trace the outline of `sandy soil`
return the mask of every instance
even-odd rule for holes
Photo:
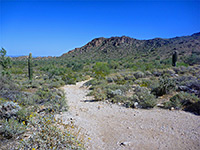
[[[151,110],[133,109],[126,108],[114,104],[110,104],[103,102],[96,102],[92,100],[92,97],[87,97],[86,94],[90,91],[82,86],[85,81],[77,83],[76,85],[69,85],[62,87],[65,91],[69,107],[69,111],[62,114],[57,117],[64,119],[62,121],[67,123],[71,120],[73,120],[76,126],[80,128],[82,133],[86,136],[86,149],[91,150],[156,150],[154,149],[163,150],[200,150],[200,117],[183,111],[173,111],[156,108]]]

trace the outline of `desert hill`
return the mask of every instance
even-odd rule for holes
[[[157,38],[146,40],[139,40],[129,37],[125,36],[119,37],[104,38],[102,37],[94,39],[90,42],[83,46],[79,48],[75,48],[75,49],[63,54],[61,57],[73,58],[84,59],[117,59],[127,57],[134,57],[135,59],[143,57],[153,59],[158,57],[158,56],[162,59],[169,57],[174,50],[178,51],[179,55],[183,56],[181,57],[187,56],[194,53],[198,55],[200,54],[200,32],[198,33],[193,34],[190,36],[186,36],[171,38],[167,39]]]

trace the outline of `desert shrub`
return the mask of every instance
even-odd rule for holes
[[[53,116],[48,116],[40,117],[42,116],[37,116],[33,118],[32,118],[29,123],[28,128],[33,132],[28,139],[22,139],[20,144],[18,145],[18,149],[62,149],[60,150],[69,149],[84,149],[82,143],[81,143],[77,140],[75,136],[74,136],[68,131],[67,130],[67,126],[62,123],[57,123],[56,125],[56,122]],[[57,127],[59,125],[58,124],[63,126],[65,130],[62,130]]]
[[[134,100],[133,102],[131,97],[127,97],[123,95],[115,95],[114,97],[109,100],[113,103],[120,103],[124,106],[128,108],[132,107],[133,109],[134,105]]]
[[[139,104],[142,108],[152,108],[157,104],[157,100],[155,96],[152,94],[150,92],[147,88],[142,87],[138,86],[137,88],[136,86],[134,98]],[[137,95],[137,100],[136,98]]]
[[[170,97],[170,101],[164,103],[164,108],[169,108],[174,107],[176,109],[183,109],[193,104],[198,102],[199,100],[200,102],[200,99],[194,94],[192,94],[184,92],[181,92],[177,94],[171,98]]]
[[[164,74],[168,76],[174,76],[175,72],[174,70],[170,69],[165,69],[164,71],[163,69],[163,74]]]
[[[83,68],[83,64],[81,64],[77,63],[79,64],[75,63],[72,68],[73,71],[81,71]]]
[[[119,63],[115,61],[112,60],[108,62],[108,65],[110,69],[117,69],[119,67]]]
[[[178,90],[190,93],[194,93],[198,96],[200,97],[200,80],[197,78],[199,78],[198,75],[194,76],[190,75],[182,75],[184,76],[180,76],[176,78],[176,83],[178,87]]]
[[[168,59],[164,59],[160,61],[161,64],[166,65],[171,65],[172,63],[172,59],[170,58],[166,58]]]
[[[22,91],[23,90],[24,90],[32,88],[39,88],[41,86],[42,82],[37,80],[31,80],[33,81],[27,80],[23,80],[25,81],[22,81],[19,83]]]
[[[191,83],[192,82],[197,82],[197,78],[193,76],[189,75],[184,75],[182,76],[178,76],[176,79],[176,84],[179,85],[186,85]]]
[[[32,98],[34,98],[36,103],[41,105],[45,105],[46,109],[47,110],[52,111],[52,110],[56,112],[65,111],[67,108],[67,106],[64,94],[61,90],[51,90],[47,88],[45,88],[43,87],[42,89],[38,89],[38,90],[35,95],[36,96]]]
[[[127,80],[135,81],[135,79],[136,79],[134,75],[128,74],[129,75],[125,75],[124,79]]]
[[[127,86],[125,85],[118,85],[114,83],[110,84],[106,84],[103,80],[100,84],[96,85],[95,85],[91,88],[90,89],[92,90],[89,95],[93,95],[96,100],[103,100],[111,98],[115,96],[116,95],[123,95],[125,92],[126,91],[130,88],[127,84]]]
[[[114,82],[112,78],[113,77],[107,77],[106,79],[108,83],[110,83]]]
[[[39,96],[42,101],[43,99],[48,99],[51,96],[50,89],[48,89],[47,87],[44,87],[37,90],[35,94]],[[38,100],[39,101],[39,100]],[[38,102],[39,103],[39,102]]]
[[[159,69],[156,69],[152,71],[152,74],[157,77],[159,77],[163,75],[163,71]]]
[[[192,54],[191,55],[187,57],[186,62],[187,64],[191,65],[196,64],[200,64],[200,54],[194,53]]]
[[[19,89],[13,80],[12,80],[5,76],[0,76],[0,91],[6,90],[9,91],[13,91]],[[2,92],[0,92],[0,96],[2,96]]]
[[[93,95],[96,101],[97,100],[105,100],[107,98],[107,94],[105,89],[104,91],[101,87],[97,87],[93,89],[94,90],[87,95]]]
[[[32,112],[32,108],[28,108],[22,107],[23,108],[19,110],[16,115],[17,115],[17,120],[18,118],[19,122],[25,121],[29,121],[28,120],[33,111]]]
[[[123,90],[118,89],[114,90],[108,89],[107,94],[108,97],[110,98],[118,96],[120,96],[124,95],[122,91]]]
[[[85,83],[84,82],[84,86],[89,86],[94,85],[92,86],[97,85],[99,84],[99,80],[95,79],[92,79],[90,80]]]
[[[98,86],[99,87],[105,87],[107,83],[106,80],[103,80],[93,79],[89,81],[84,84],[86,86],[92,86],[88,89],[92,90],[96,87]]]
[[[152,73],[149,71],[145,71],[145,76],[150,77],[148,76],[152,76]]]
[[[55,112],[59,112],[66,111],[67,110],[67,106],[66,101],[64,95],[63,97],[57,96],[56,96],[53,98],[44,105],[49,109],[47,110],[52,111],[53,110]]]
[[[106,89],[107,93],[107,94],[109,98],[115,95],[125,95],[125,92],[129,90],[131,88],[129,84],[123,85],[113,84],[109,84],[105,86],[104,89]]]
[[[167,76],[163,76],[159,78],[159,86],[157,87],[152,90],[152,93],[158,96],[163,96],[161,95],[167,94],[176,89],[176,87],[175,80],[171,78],[170,78]]]
[[[17,115],[17,113],[21,108],[18,104],[11,101],[7,102],[6,102],[0,105],[0,116],[1,118],[5,118],[8,119],[12,117],[16,117]]]
[[[95,77],[98,78],[106,78],[104,77],[110,73],[110,70],[107,63],[102,62],[98,62],[94,65],[93,70],[95,74]]]
[[[179,67],[175,67],[171,68],[175,71],[175,73],[180,75],[188,73],[187,74],[194,72],[193,68],[192,70],[191,67],[181,66]]]
[[[183,62],[177,62],[177,67],[184,66],[184,67],[188,67],[189,65]]]
[[[145,74],[143,72],[139,71],[135,73],[134,74],[134,75],[136,79],[140,78],[144,78],[145,76]]]
[[[173,107],[173,108],[177,109],[181,109],[182,106],[180,100],[175,98],[175,100],[173,97],[173,101],[171,98],[170,101],[164,103],[164,108],[169,109]]]
[[[60,80],[58,81],[57,81],[50,83],[49,88],[58,88],[66,84],[65,83],[65,82],[61,80]],[[69,83],[69,82],[68,81],[68,83]]]
[[[20,123],[16,120],[12,118],[12,119],[7,120],[5,119],[2,120],[2,126],[0,128],[0,134],[4,137],[9,139],[17,136],[25,132],[26,128],[25,130],[25,125],[22,123]]]
[[[36,103],[35,99],[39,98],[37,96],[27,92],[19,92],[17,93],[13,96],[12,100],[16,101],[17,103],[23,106],[32,106],[36,104]]]
[[[125,84],[126,82],[126,81],[122,75],[120,74],[116,74],[118,75],[113,76],[113,81],[117,84],[122,85],[120,84]]]
[[[19,68],[12,68],[10,69],[12,74],[23,74],[23,72],[24,74],[23,69]]]
[[[106,77],[107,82],[109,83],[113,83],[113,82],[117,84],[121,85],[129,83],[133,83],[131,82],[135,81],[136,78],[135,77],[133,74],[134,73],[124,72],[126,73],[122,73],[118,74],[120,73],[114,74],[112,74]]]
[[[184,110],[190,112],[191,112],[197,115],[200,115],[200,101],[196,102],[188,106],[186,106]]]
[[[74,75],[70,73],[69,74],[62,76],[62,80],[66,83],[64,84],[76,84],[76,79],[75,75]]]
[[[142,79],[144,78],[140,79],[139,79],[134,82],[136,84],[138,84],[142,87],[149,87],[156,81],[148,79]]]

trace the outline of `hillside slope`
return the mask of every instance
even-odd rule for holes
[[[192,53],[200,53],[200,32],[194,34],[190,36],[186,36],[178,37],[167,39],[158,38],[147,40],[139,40],[125,36],[120,37],[102,38],[104,37],[94,39],[90,42],[83,46],[79,48],[75,48],[75,49],[64,54],[60,57],[72,58],[85,59],[118,59],[126,57],[133,57],[136,59],[142,57],[140,56],[148,58],[151,57],[152,59],[158,57],[158,55],[162,59],[169,57],[174,50],[178,51],[178,53],[182,56],[187,56],[191,54]]]

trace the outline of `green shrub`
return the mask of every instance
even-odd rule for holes
[[[136,90],[136,96],[134,96],[135,99],[137,95],[138,98],[137,101],[142,108],[153,108],[155,105],[156,107],[157,101],[156,97],[152,94],[150,92],[147,88],[139,87],[137,87]]]
[[[58,81],[50,83],[49,88],[58,88],[66,84],[65,83],[65,82],[61,80],[62,81]]]
[[[23,74],[23,72],[24,74],[23,69],[19,68],[11,68],[11,73],[14,74]]]
[[[90,86],[93,85],[91,86],[97,85],[101,82],[100,81],[96,79],[92,79],[90,80],[85,83],[84,82],[84,86]]]
[[[39,82],[34,80],[33,80],[30,86],[27,87],[30,88],[39,88],[40,86]]]
[[[2,126],[0,128],[0,134],[4,137],[9,139],[13,137],[15,137],[25,132],[25,125],[24,127],[23,123],[19,123],[18,121],[14,119],[10,119],[8,120],[4,119],[2,122]]]
[[[114,97],[109,100],[113,103],[122,103],[123,105],[124,106],[128,108],[132,107],[133,109],[134,105],[134,101],[129,97],[127,97],[123,95],[115,95]]]
[[[67,132],[67,125],[65,125],[61,122],[56,124],[55,120],[53,116],[48,116],[40,117],[42,116],[38,116],[31,119],[29,124],[28,126],[30,130],[34,133],[27,139],[22,139],[20,145],[19,143],[18,149],[46,149],[44,150],[53,149],[58,149],[62,150],[69,149],[75,149],[79,150],[84,149],[84,145],[80,142],[78,141],[76,137],[72,135],[68,130]],[[59,123],[59,126],[63,126],[65,130],[62,130],[58,128],[58,125]]]
[[[3,92],[2,91],[4,90],[9,91],[13,91],[20,90],[18,86],[17,88],[17,86],[13,80],[8,78],[9,77],[4,76],[0,76],[0,89],[1,93],[0,91],[0,96],[3,96]]]
[[[158,96],[163,96],[161,95],[167,94],[176,89],[176,87],[175,80],[171,78],[170,78],[167,76],[163,76],[159,78],[159,86],[157,87],[152,90],[152,93]]]
[[[43,105],[45,106],[47,111],[51,111],[58,112],[67,110],[67,106],[64,93],[62,92],[64,91],[58,90],[51,90],[47,88],[41,88],[43,89],[38,89],[38,90],[33,98],[34,98],[36,103],[39,104]]]
[[[197,102],[192,104],[188,106],[186,106],[184,110],[190,112],[191,112],[197,115],[200,115],[200,101]]]
[[[31,115],[32,111],[32,109],[30,108],[24,108],[24,107],[18,111],[17,114],[17,120],[18,118],[20,122],[25,121],[27,121],[28,120],[30,115]]]
[[[194,53],[192,54],[191,55],[187,57],[186,62],[187,64],[192,65],[196,64],[200,64],[200,54]]]
[[[93,70],[95,74],[95,77],[98,78],[106,78],[104,77],[110,73],[110,71],[107,63],[102,62],[98,62],[94,65]]]
[[[104,91],[101,87],[98,87],[94,88],[94,90],[90,93],[87,95],[93,95],[95,100],[101,100],[99,101],[104,100],[107,98],[107,94],[105,90]]]
[[[191,105],[198,102],[199,100],[200,102],[200,100],[195,94],[191,94],[186,92],[181,92],[177,94],[171,98],[170,97],[170,101],[164,103],[164,108],[170,109],[168,108],[174,107],[176,109],[183,109],[190,106]]]
[[[12,117],[16,117],[17,113],[21,108],[18,104],[11,101],[7,101],[9,102],[6,102],[0,105],[0,118],[7,118],[8,119]]]
[[[36,95],[32,95],[31,93],[25,92],[21,92],[20,94],[20,92],[16,94],[16,96],[15,101],[19,104],[25,106],[34,106],[32,105],[36,104],[36,100],[34,99],[38,99],[38,96]]]
[[[134,74],[134,75],[136,79],[140,78],[144,78],[145,76],[145,74],[143,72],[139,71],[135,73]]]
[[[142,87],[150,87],[152,83],[152,81],[148,79],[139,79],[134,82],[134,83],[138,84]]]

